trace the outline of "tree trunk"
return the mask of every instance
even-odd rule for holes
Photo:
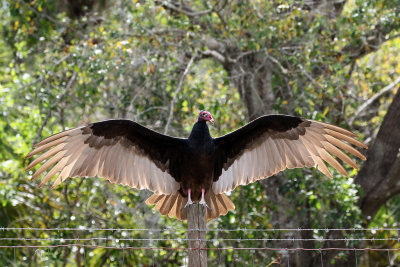
[[[367,159],[356,178],[355,182],[361,185],[363,191],[359,203],[363,215],[369,223],[381,206],[394,195],[400,192],[400,159],[399,155],[400,141],[400,89],[397,93],[394,97],[373,144],[369,149],[367,153]]]
[[[368,227],[369,222],[372,220],[382,205],[392,197],[400,192],[400,184],[399,180],[400,174],[400,159],[399,155],[400,143],[400,89],[394,97],[373,144],[367,151],[367,159],[360,170],[354,182],[361,186],[360,198],[358,203],[365,221],[364,227]],[[357,254],[353,251],[345,251],[343,260],[336,260],[334,266],[347,267],[355,266]],[[346,242],[328,242],[325,247],[347,247]],[[326,256],[326,260],[325,264],[330,264],[330,260],[338,254],[333,251],[328,251]],[[344,234],[338,232],[331,238],[343,238]],[[360,246],[366,246],[363,242]]]
[[[271,63],[266,58],[262,56],[262,53],[258,53],[242,57],[234,64],[226,64],[225,66],[232,80],[235,85],[246,108],[248,116],[250,120],[257,118],[258,116],[270,113],[274,113],[275,96],[272,87],[272,78]],[[232,51],[231,55],[235,54],[233,48],[230,48]]]

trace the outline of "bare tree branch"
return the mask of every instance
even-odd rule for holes
[[[32,142],[32,144],[36,144],[37,140],[39,139],[42,132],[44,128],[51,116],[52,112],[52,111],[53,110],[49,109],[48,113],[47,113],[45,118],[39,129],[36,134]]]
[[[372,104],[376,101],[381,97],[385,95],[391,91],[396,87],[396,85],[400,83],[400,75],[395,81],[383,88],[380,92],[376,94],[365,102],[364,103],[364,104],[360,106],[352,117],[350,118],[349,123],[351,126],[354,122],[356,118],[357,119],[360,115],[366,109]]]
[[[183,81],[188,73],[196,57],[196,53],[194,53],[187,65],[179,80],[177,87],[174,93],[173,99],[171,100],[170,107],[169,115],[167,121],[164,131],[164,135],[165,134],[168,132],[170,123],[171,123],[172,118],[174,109],[174,106],[178,95],[182,88]]]
[[[370,53],[374,52],[378,50],[382,44],[392,39],[397,37],[399,35],[390,36],[392,37],[386,36],[390,33],[395,30],[400,28],[400,23],[395,21],[395,22],[390,24],[388,23],[380,23],[376,25],[372,30],[366,33],[357,40],[357,39],[350,44],[344,47],[341,54],[348,54],[350,61],[360,58]],[[400,12],[400,11],[399,9],[392,11],[397,14]]]
[[[275,58],[268,54],[266,56],[269,60],[277,65],[281,70],[283,74],[287,74],[288,72],[288,70],[282,66],[282,64]]]
[[[210,56],[214,58],[220,62],[221,64],[225,64],[227,60],[224,55],[223,55],[217,51],[213,50],[207,50],[202,52],[202,55],[206,56]]]
[[[154,1],[158,4],[159,4],[168,9],[173,10],[173,11],[182,13],[189,17],[202,16],[210,13],[214,11],[214,9],[213,8],[203,11],[196,12],[190,9],[187,5],[183,5],[182,7],[175,5],[170,2],[166,1]]]
[[[300,66],[301,71],[303,75],[307,77],[311,82],[313,85],[320,89],[324,89],[323,88],[310,74],[306,72],[302,66]]]
[[[227,0],[223,0],[221,5],[217,9],[217,4],[210,8],[206,10],[202,11],[197,11],[197,12],[193,10],[186,4],[182,1],[179,2],[179,5],[176,5],[170,2],[166,1],[156,0],[155,2],[163,6],[168,9],[172,10],[176,12],[180,12],[184,14],[189,17],[201,16],[209,14],[213,12],[217,12],[217,14],[224,8],[227,2]],[[223,19],[220,20],[224,23]]]
[[[64,92],[58,99],[50,108],[42,124],[37,132],[35,137],[32,142],[34,144],[35,144],[41,135],[42,132],[47,123],[51,116],[52,112],[52,108],[53,108],[58,105],[58,103],[62,102],[64,98],[68,91],[71,87],[74,82],[75,81],[78,74],[75,70],[73,74],[74,75],[72,75],[64,89]],[[81,61],[78,65],[79,70],[82,67],[83,63]]]

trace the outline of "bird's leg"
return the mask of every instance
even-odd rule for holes
[[[191,199],[191,190],[189,187],[188,192],[188,200],[186,204],[182,209],[183,210],[184,209],[189,205],[193,204],[193,201]]]
[[[205,193],[205,189],[203,187],[202,192],[202,194],[201,199],[199,203],[200,204],[204,205],[205,206],[209,209],[211,210],[211,209],[207,204],[205,201],[204,197]]]

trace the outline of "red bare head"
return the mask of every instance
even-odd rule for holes
[[[198,119],[199,123],[201,121],[211,121],[209,122],[214,123],[213,117],[212,116],[210,112],[209,111],[201,110],[199,114]]]

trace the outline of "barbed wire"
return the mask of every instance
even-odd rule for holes
[[[340,248],[336,247],[322,248],[305,248],[301,247],[293,248],[282,248],[260,247],[216,247],[198,248],[176,247],[139,247],[123,246],[119,247],[109,246],[96,245],[78,244],[74,243],[72,244],[43,245],[18,245],[8,246],[0,245],[0,248],[47,248],[70,247],[98,248],[110,249],[125,250],[125,249],[130,250],[250,250],[254,251],[258,250],[281,251],[389,251],[400,251],[400,248]]]
[[[126,238],[104,237],[80,238],[10,238],[0,238],[0,240],[11,241],[59,241],[63,242],[70,241],[176,241],[180,242],[185,241],[200,241],[204,242],[227,241],[236,241],[238,242],[247,241],[306,241],[322,242],[331,241],[400,241],[400,237],[394,238],[223,238],[201,239],[175,238]]]
[[[338,242],[367,241],[371,242],[380,241],[395,241],[400,242],[400,228],[297,228],[283,228],[249,229],[245,228],[229,229],[220,228],[212,229],[195,229],[173,228],[160,228],[156,229],[146,228],[89,228],[85,227],[71,228],[32,228],[26,227],[22,228],[12,227],[0,227],[0,236],[2,231],[44,231],[49,232],[72,231],[85,231],[89,232],[100,231],[122,232],[122,237],[120,238],[113,236],[79,238],[61,238],[57,237],[37,238],[13,237],[0,237],[1,241],[40,242],[62,242],[54,244],[36,244],[8,245],[0,244],[0,248],[9,248],[13,249],[24,248],[47,249],[65,247],[95,248],[125,250],[182,250],[186,251],[193,250],[211,250],[220,251],[239,250],[258,251],[262,250],[271,251],[284,251],[288,252],[303,251],[318,251],[322,253],[324,251],[354,251],[355,253],[359,251],[386,251],[387,253],[400,251],[400,248],[392,248],[370,247],[359,248],[355,247],[326,247],[320,248],[288,247],[240,247],[234,246],[195,248],[188,248],[181,245],[168,247],[162,246],[129,246],[127,242],[147,242],[170,241],[180,242],[197,241],[210,243],[231,241],[238,242],[272,241],[276,242],[287,241],[295,243],[296,241],[315,242]],[[397,237],[379,238],[325,238],[323,237],[309,238],[220,238],[200,239],[178,238],[126,238],[124,232],[128,231],[149,232],[149,233],[171,231],[175,232],[184,231],[231,232],[291,232],[312,231],[316,233],[321,232],[339,231],[354,232],[359,231],[370,232],[374,234],[379,231],[397,231]],[[120,244],[114,244],[115,246],[96,244],[103,241],[113,241]]]
[[[185,251],[188,253],[193,250],[216,251],[220,253],[223,251],[248,251],[253,254],[257,251],[268,251],[276,253],[294,253],[304,251],[313,251],[321,253],[321,262],[323,257],[322,253],[326,251],[331,251],[354,252],[357,258],[357,252],[363,253],[374,252],[386,252],[390,263],[390,253],[398,253],[400,248],[364,247],[354,247],[347,242],[356,241],[366,241],[370,242],[381,241],[393,241],[400,242],[400,228],[304,228],[288,228],[248,229],[244,228],[232,229],[187,229],[167,228],[161,229],[139,228],[87,228],[83,227],[75,228],[20,228],[2,227],[0,232],[13,231],[46,231],[46,235],[56,235],[61,231],[88,231],[86,232],[73,233],[79,236],[76,238],[49,237],[43,238],[7,237],[0,237],[0,249],[14,249],[14,262],[16,262],[16,249],[36,249],[35,253],[52,249],[67,247],[75,249],[80,247],[84,254],[86,249],[101,249],[120,250],[124,254],[125,250],[138,251]],[[135,231],[141,232],[145,231],[150,233],[154,232],[177,231],[181,230],[185,232],[189,231],[232,232],[242,231],[247,232],[279,232],[283,231],[287,232],[314,231],[315,234],[321,231],[326,233],[330,231],[354,231],[366,231],[375,234],[379,231],[396,231],[397,237],[377,238],[326,238],[322,237],[310,238],[220,238],[201,239],[179,238],[126,238],[126,232]],[[255,242],[257,241],[285,242],[310,241],[319,243],[326,242],[346,242],[344,247],[316,247],[312,248],[300,247],[268,247],[264,245],[256,248],[254,244],[249,246],[237,246],[242,242]],[[82,234],[86,235],[94,231],[107,231],[118,232],[122,237],[115,237],[115,233],[106,234],[99,237],[78,237]],[[209,244],[213,244],[214,246],[191,248],[184,246],[190,241],[198,241]],[[180,242],[170,246],[157,246],[157,243],[151,242],[170,241]],[[235,246],[224,245],[229,241],[237,242]],[[148,244],[138,243],[133,247],[131,242],[149,242]],[[14,243],[18,241],[28,243],[19,245]],[[8,240],[12,245],[5,245]],[[112,245],[102,242],[108,242],[112,241]],[[34,242],[50,242],[48,243],[32,243]],[[223,243],[222,247],[216,246]]]
[[[0,231],[22,231],[26,230],[31,231],[142,231],[151,232],[174,231],[196,231],[219,232],[224,232],[222,231],[231,232],[241,231],[256,232],[263,232],[286,231],[323,231],[327,232],[332,231],[368,231],[372,232],[377,231],[399,231],[400,233],[400,228],[277,228],[255,229],[240,228],[234,229],[230,229],[218,228],[214,229],[210,228],[202,229],[171,228],[160,228],[156,229],[146,228],[89,228],[85,227],[71,228],[32,228],[26,227],[24,228],[5,227],[0,227]]]

